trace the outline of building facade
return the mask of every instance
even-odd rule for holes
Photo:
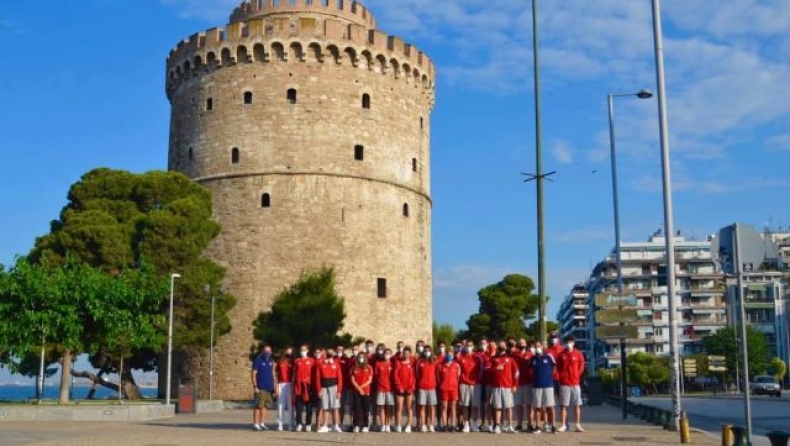
[[[575,339],[575,347],[586,354],[588,347],[588,336],[589,332],[588,321],[588,310],[589,312],[588,298],[589,294],[587,284],[583,283],[575,285],[571,291],[565,298],[557,314],[557,321],[559,325],[559,331],[563,339],[565,336],[572,335]]]
[[[432,311],[431,260],[430,119],[434,103],[434,65],[428,57],[412,45],[380,31],[371,12],[358,2],[347,0],[251,0],[233,10],[228,26],[198,33],[179,43],[168,56],[166,91],[172,108],[168,168],[184,173],[213,192],[213,215],[223,228],[206,255],[227,268],[225,288],[239,300],[231,312],[232,332],[219,339],[215,355],[215,396],[224,399],[249,398],[249,347],[254,344],[252,325],[259,313],[269,309],[277,293],[297,280],[304,269],[332,266],[336,270],[338,294],[345,298],[345,332],[393,344],[396,337],[409,341],[431,338]],[[201,390],[208,389],[206,358],[190,358],[190,366]]]

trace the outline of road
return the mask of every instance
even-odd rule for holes
[[[745,426],[743,396],[728,396],[682,397],[682,407],[688,414],[692,426],[706,431],[716,435],[720,435],[722,425],[727,424]],[[764,435],[768,432],[776,430],[790,432],[790,394],[785,391],[781,398],[762,396],[752,396],[752,422],[755,445],[766,445],[770,444]],[[667,398],[640,397],[631,399],[632,401],[665,409],[671,409],[671,401]]]

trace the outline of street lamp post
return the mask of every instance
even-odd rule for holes
[[[173,272],[170,276],[170,289],[169,312],[168,335],[167,358],[166,394],[166,399],[165,403],[168,407],[170,404],[172,369],[172,348],[173,326],[173,312],[174,290],[174,283],[176,278],[181,278],[181,275]]]
[[[618,296],[622,296],[623,292],[622,261],[620,228],[619,207],[619,201],[617,177],[616,146],[614,112],[614,98],[635,96],[640,99],[648,99],[653,97],[653,93],[645,89],[636,93],[620,94],[609,94],[607,99],[610,137],[610,151],[614,216],[615,244],[617,276],[617,288]],[[627,384],[626,373],[627,367],[626,342],[621,337],[620,342],[621,364],[621,389],[623,401],[622,409],[623,419],[627,419],[627,404],[626,406]]]
[[[652,0],[652,8],[657,87],[662,168],[662,179],[667,275],[667,286],[670,347],[671,363],[671,384],[670,388],[672,404],[673,420],[672,426],[676,432],[680,428],[681,404],[679,382],[680,378],[679,361],[677,316],[676,312],[674,238],[672,195],[671,186],[668,119],[666,97],[666,85],[664,67],[664,55],[660,4],[660,0]]]

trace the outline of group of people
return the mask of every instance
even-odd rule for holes
[[[545,346],[539,341],[509,339],[497,342],[483,339],[476,345],[473,341],[459,341],[450,346],[440,341],[435,349],[419,340],[413,349],[399,341],[395,349],[368,341],[352,348],[325,349],[318,347],[311,351],[308,345],[301,345],[296,353],[289,346],[275,359],[270,347],[265,345],[252,366],[251,379],[254,392],[253,415],[254,431],[269,430],[264,423],[267,406],[277,400],[277,429],[283,431],[285,427],[293,431],[342,432],[346,415],[351,415],[351,425],[344,430],[356,432],[421,432],[525,432],[529,433],[583,431],[581,424],[582,399],[580,382],[585,366],[583,354],[575,348],[573,336],[567,336],[562,343],[554,332]],[[556,425],[555,398],[559,398],[560,424]],[[574,422],[573,428],[568,421],[568,408],[573,408]]]

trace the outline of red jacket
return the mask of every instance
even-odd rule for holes
[[[518,382],[520,386],[527,385],[531,385],[533,381],[533,375],[531,363],[531,359],[533,355],[530,351],[526,351],[518,360],[519,372],[519,380]]]
[[[302,401],[308,402],[310,399],[310,388],[313,383],[313,377],[315,365],[315,360],[309,356],[304,358],[297,358],[294,362],[294,372],[293,376],[294,380],[294,396],[302,399]]]
[[[497,388],[512,388],[517,386],[519,376],[518,365],[515,358],[504,355],[492,358],[490,370],[491,370],[491,379],[490,386]]]
[[[549,354],[554,358],[555,362],[557,362],[561,353],[565,350],[563,346],[559,343],[557,345],[551,346],[543,350],[548,354]],[[559,373],[556,367],[553,373],[553,378],[554,382],[559,381]]]
[[[585,369],[585,363],[583,354],[578,350],[571,350],[573,351],[563,350],[560,354],[557,363],[556,369],[559,376],[559,381],[561,385],[570,386],[576,386],[580,385],[581,378]]]
[[[293,377],[294,365],[292,361],[288,360],[281,360],[277,362],[275,369],[278,383],[285,383],[293,381]]]
[[[415,389],[416,383],[414,368],[411,362],[405,362],[401,361],[396,363],[393,374],[394,380],[394,388],[396,393],[413,393]]]
[[[485,385],[490,385],[491,375],[490,366],[491,360],[491,356],[486,352],[482,352],[477,354],[480,359],[482,363],[482,372],[481,377],[480,384]]]
[[[452,362],[450,363],[444,363],[438,366],[437,371],[437,376],[439,389],[443,391],[451,391],[459,389],[459,382],[462,378],[462,367],[456,362]]]
[[[435,390],[437,385],[436,380],[436,375],[438,364],[425,360],[417,362],[416,367],[417,388],[421,390]]]
[[[343,385],[343,375],[342,364],[339,364],[338,361],[334,360],[330,363],[327,359],[319,363],[316,368],[317,372],[316,375],[316,381],[314,384],[317,392],[320,392],[322,388],[322,380],[327,379],[333,379],[337,381],[337,389],[338,393],[342,393]]]
[[[394,367],[389,361],[379,361],[373,366],[374,372],[374,379],[379,393],[385,393],[392,392],[392,374]]]
[[[351,370],[350,377],[351,381],[359,386],[362,390],[361,395],[370,395],[373,373],[373,368],[369,366],[362,367],[356,366]],[[360,392],[352,384],[351,389],[355,392]]]
[[[483,359],[477,356],[478,355],[464,353],[458,356],[455,362],[457,362],[461,370],[461,374],[460,383],[467,385],[475,385],[480,384],[483,370]]]

